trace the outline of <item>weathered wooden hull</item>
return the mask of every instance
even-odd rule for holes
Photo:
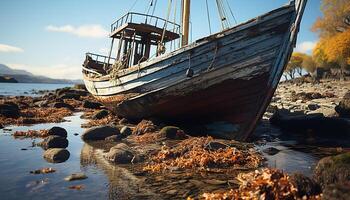
[[[163,119],[201,122],[220,121],[228,121],[236,125],[237,129],[234,133],[224,136],[227,138],[245,140],[250,134],[266,108],[275,90],[295,44],[296,36],[301,18],[306,2],[302,0],[271,12],[233,28],[197,41],[195,43],[168,54],[143,63],[138,66],[121,71],[117,79],[113,80],[108,75],[96,78],[91,77],[85,72],[84,81],[89,91],[98,99],[118,115],[126,118],[139,119],[154,117],[158,117]],[[190,77],[186,76],[186,71],[190,68],[195,73]]]

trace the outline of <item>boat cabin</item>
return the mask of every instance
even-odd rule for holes
[[[108,57],[95,54],[87,53],[85,63],[84,65],[103,75],[114,65],[117,63],[119,69],[124,69],[138,64],[149,59],[150,57],[162,55],[166,50],[166,43],[168,47],[172,48],[181,44],[176,44],[176,40],[180,38],[180,26],[173,22],[154,16],[133,12],[129,12],[111,24],[111,31],[110,36],[112,39]],[[115,53],[115,58],[111,55]],[[118,40],[117,44],[114,43]]]

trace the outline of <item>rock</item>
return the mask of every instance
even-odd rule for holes
[[[13,118],[18,118],[20,115],[20,111],[18,105],[12,102],[6,102],[2,104],[0,104],[0,115],[3,115],[4,117]]]
[[[105,138],[105,141],[114,142],[120,141],[122,138],[120,133],[119,135],[115,135],[111,136]]]
[[[104,109],[103,110],[97,111],[92,115],[92,119],[95,119],[96,120],[105,118],[107,115],[108,117],[109,111]]]
[[[146,120],[142,120],[135,128],[133,131],[133,134],[136,135],[142,135],[146,133],[153,132],[157,130],[157,127],[154,125],[152,121]]]
[[[280,150],[276,148],[272,147],[270,147],[265,149],[264,148],[263,152],[269,155],[274,155],[280,152]]]
[[[95,109],[100,109],[103,105],[97,102],[94,102],[86,100],[83,102],[83,106],[84,108]]]
[[[42,107],[47,107],[49,103],[49,101],[45,100],[41,100],[43,101],[38,101],[32,104],[35,106]]]
[[[50,130],[49,128],[48,135],[53,135],[62,137],[67,138],[67,132],[64,128],[58,127],[52,127]]]
[[[134,159],[135,156],[133,151],[132,151],[130,147],[123,143],[121,143],[111,148],[109,152],[105,155],[106,159],[114,163],[122,164],[126,164],[131,163]]]
[[[65,178],[63,179],[66,181],[70,181],[81,180],[89,178],[83,173],[75,173],[73,174],[72,174],[68,176]]]
[[[3,129],[4,127],[0,122],[0,129]]]
[[[52,148],[45,151],[43,156],[46,161],[53,163],[59,163],[64,162],[69,159],[70,155],[69,151],[65,149],[61,148]]]
[[[343,184],[331,184],[325,187],[324,191],[323,189],[323,194],[322,199],[329,200],[348,200],[350,196],[350,182]]]
[[[57,108],[66,108],[72,111],[76,110],[74,108],[74,107],[66,103],[62,102],[56,102],[52,104],[52,107]]]
[[[117,122],[121,125],[129,123],[127,122],[129,121],[125,118],[121,118],[123,119],[119,120],[119,122]]]
[[[290,131],[297,133],[303,133],[312,131],[317,134],[322,134],[322,135],[331,137],[338,136],[350,136],[350,122],[347,120],[339,118],[330,118],[324,117],[322,113],[312,114],[308,115],[300,114],[295,114],[288,112],[284,111],[280,112],[281,111],[276,111],[270,119],[271,124],[280,128],[283,130]],[[332,132],[334,134],[328,134]]]
[[[215,179],[207,179],[209,180],[204,180],[204,182],[212,185],[223,185],[228,183],[228,181],[219,180]]]
[[[61,99],[71,99],[80,100],[80,95],[75,93],[68,92],[66,93],[65,93],[59,96],[58,98]]]
[[[207,150],[215,151],[221,149],[225,149],[230,146],[228,146],[228,145],[221,142],[214,141],[210,141],[205,148]]]
[[[127,126],[123,126],[120,130],[120,134],[121,134],[127,137],[128,136],[132,134],[132,132],[131,128]]]
[[[338,113],[340,117],[349,118],[350,118],[350,92],[347,92],[343,98],[340,102],[335,108],[336,112]]]
[[[69,142],[68,141],[66,138],[53,135],[46,137],[42,142],[38,144],[40,146],[44,148],[44,149],[55,148],[64,148],[68,147]]]
[[[307,105],[308,109],[314,111],[312,110],[316,110],[321,107],[317,104],[312,103]]]
[[[87,91],[85,84],[75,84],[73,87],[74,89]]]
[[[300,198],[306,195],[307,196],[317,195],[321,193],[321,188],[315,181],[310,178],[303,175],[303,174],[296,173],[290,176],[290,180],[292,183],[297,189],[298,190],[297,193]]]
[[[187,137],[184,132],[184,131],[177,127],[173,126],[166,126],[161,129],[160,134],[161,136],[166,138],[169,139],[186,139]]]
[[[105,138],[110,136],[119,134],[119,132],[118,128],[111,126],[107,125],[105,126],[101,126],[92,128],[85,131],[81,136],[83,140],[104,140]]]
[[[72,134],[75,136],[76,136],[80,135],[77,133]]]
[[[314,171],[314,178],[322,187],[323,188],[330,184],[341,184],[350,181],[350,152],[346,153],[335,156],[326,157],[320,160],[317,165]]]
[[[178,193],[179,192],[175,189],[174,189],[167,191],[166,194],[169,195],[174,195]]]

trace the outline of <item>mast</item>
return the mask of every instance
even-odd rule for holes
[[[182,46],[184,46],[188,44],[189,36],[189,27],[190,9],[190,0],[182,0]]]

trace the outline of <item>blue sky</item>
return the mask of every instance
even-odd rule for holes
[[[17,69],[24,69],[35,74],[44,75],[55,78],[81,79],[80,67],[84,59],[84,52],[93,52],[105,54],[110,44],[110,40],[107,36],[111,23],[129,10],[136,0],[66,0],[1,0],[0,5],[0,62]],[[243,22],[287,3],[289,0],[227,0],[229,3],[238,22]],[[298,51],[309,53],[312,47],[318,39],[317,34],[310,31],[312,24],[321,15],[320,8],[320,0],[309,0],[302,23],[298,41]],[[192,32],[193,40],[200,38],[209,34],[205,4],[205,0],[192,0],[191,17],[193,30]],[[214,0],[208,0],[210,9],[212,32],[220,31],[218,16]],[[168,0],[158,0],[155,15],[165,18]],[[131,11],[144,12],[149,4],[149,0],[138,0]]]

